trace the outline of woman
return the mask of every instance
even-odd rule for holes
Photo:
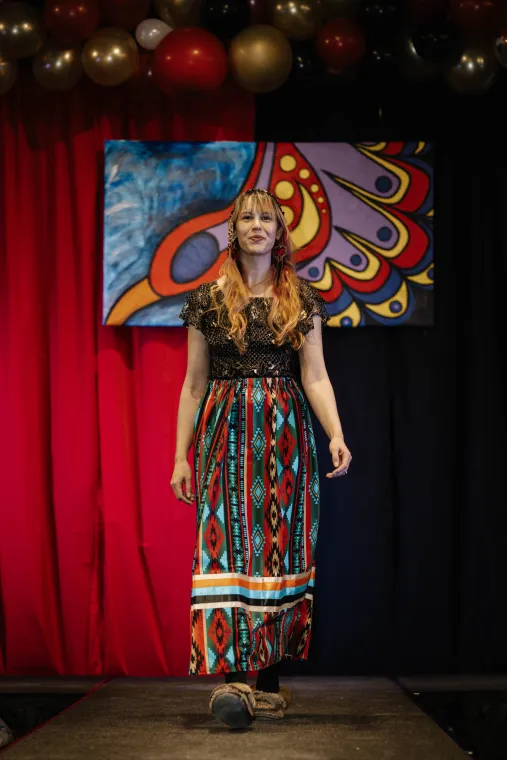
[[[188,366],[179,404],[175,464],[171,484],[178,499],[190,505],[197,500],[197,538],[193,563],[191,612],[192,648],[189,674],[225,673],[225,682],[211,692],[210,711],[230,727],[245,727],[255,718],[282,718],[290,700],[290,690],[279,687],[278,665],[285,657],[306,660],[310,639],[315,571],[314,554],[319,518],[319,479],[317,454],[307,398],[328,435],[333,468],[327,475],[330,479],[346,473],[352,457],[345,443],[332,387],[325,368],[320,325],[329,319],[323,299],[313,286],[296,275],[293,245],[282,209],[271,193],[256,188],[237,197],[229,221],[228,255],[216,281],[202,284],[189,294],[180,315],[188,332]],[[186,457],[193,442],[197,493],[192,494],[192,473]],[[247,683],[247,671],[258,671],[255,691]],[[301,372],[301,386],[296,378],[298,356]]]

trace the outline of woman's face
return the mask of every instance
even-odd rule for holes
[[[263,209],[256,204],[251,202],[244,204],[240,212],[236,221],[236,231],[238,239],[238,243],[241,250],[248,254],[256,256],[270,253],[276,241],[277,228],[278,224],[274,210],[267,207]]]

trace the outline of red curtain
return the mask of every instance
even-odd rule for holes
[[[182,328],[117,328],[101,326],[103,147],[104,139],[196,140],[253,140],[254,99],[229,83],[216,95],[175,102],[155,93],[144,95],[130,87],[105,90],[86,84],[66,95],[52,95],[31,84],[20,83],[0,103],[0,621],[0,673],[11,675],[102,675],[158,676],[187,675],[190,649],[190,582],[195,530],[195,509],[175,500],[170,484],[174,455],[177,408],[186,366],[186,330]]]

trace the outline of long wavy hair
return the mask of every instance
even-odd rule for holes
[[[258,188],[239,194],[234,202],[233,210],[229,219],[229,244],[228,255],[219,270],[219,275],[225,279],[221,288],[216,283],[210,287],[211,304],[210,310],[216,310],[220,326],[224,327],[240,352],[244,353],[246,349],[245,338],[247,319],[244,313],[250,299],[243,277],[236,231],[236,221],[244,207],[260,212],[269,211],[275,214],[277,222],[277,242],[271,253],[271,270],[273,285],[273,296],[267,322],[274,335],[274,344],[279,345],[288,340],[294,349],[298,350],[304,342],[305,336],[296,328],[300,318],[301,304],[297,280],[294,255],[296,249],[282,210],[278,203],[269,192]],[[227,315],[230,325],[224,324]],[[223,294],[223,298],[219,301],[219,294]]]

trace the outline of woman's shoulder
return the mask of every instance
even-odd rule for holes
[[[314,285],[312,283],[296,274],[296,276],[300,292],[303,295],[308,296],[313,295],[318,292]]]
[[[217,280],[203,282],[196,286],[192,292],[195,298],[197,298],[200,302],[205,303],[209,302],[212,287],[216,284]]]
[[[301,302],[304,313],[304,322],[308,330],[313,326],[312,316],[315,314],[321,316],[323,325],[329,321],[330,317],[326,302],[321,293],[312,283],[299,277],[300,285],[300,292]]]
[[[205,281],[195,288],[195,292],[200,292],[198,293],[204,295],[210,293],[212,289],[218,285],[220,288],[219,280],[215,279],[216,280]]]
[[[216,283],[217,281],[218,280],[214,280],[212,281],[207,281],[203,282],[195,288],[196,291],[205,292],[210,290],[212,285]]]

